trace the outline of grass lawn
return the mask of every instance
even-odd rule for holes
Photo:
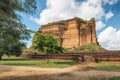
[[[16,57],[12,56],[10,57],[4,57],[2,58],[4,59],[0,60],[0,64],[3,65],[8,65],[23,66],[31,66],[35,67],[50,68],[63,68],[71,66],[75,64],[76,64],[78,63],[72,60],[49,60],[49,63],[47,63],[47,60],[42,60],[32,59],[20,57]],[[115,64],[107,62],[103,62],[95,64],[96,68],[94,68],[98,70],[109,71],[119,71],[120,73],[120,64]]]
[[[113,77],[108,80],[120,80],[120,76],[115,76],[117,77]]]
[[[47,63],[47,60],[43,60],[31,59],[20,57],[16,57],[10,56],[12,57],[4,57],[2,58],[4,59],[0,60],[0,64],[3,65],[9,65],[22,66],[32,66],[37,67],[50,68],[61,68],[68,67],[72,65],[76,64],[76,62],[71,60],[49,60],[49,63]]]
[[[100,62],[102,63],[97,63],[96,66],[97,71],[98,70],[111,71],[116,71],[120,72],[120,64],[118,62],[118,64],[106,62]]]

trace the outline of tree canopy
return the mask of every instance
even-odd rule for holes
[[[18,53],[20,54],[22,49],[23,49],[24,46],[25,48],[25,42],[24,44],[23,40],[28,40],[30,37],[30,30],[26,29],[26,27],[21,21],[22,18],[21,17],[18,13],[22,13],[20,12],[25,13],[31,15],[33,15],[34,14],[37,7],[36,8],[36,4],[35,0],[0,0],[0,58],[1,60],[1,56],[4,54],[8,54],[9,55],[13,54],[18,55]]]
[[[59,43],[60,39],[56,36],[50,35],[52,34],[47,34],[35,33],[33,40],[33,44],[32,47],[39,50],[40,52],[48,54],[52,54],[59,53],[63,52],[63,49],[60,45],[59,47]]]

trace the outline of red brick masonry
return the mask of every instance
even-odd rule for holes
[[[99,62],[103,61],[101,62],[105,61],[109,62],[108,61],[116,62],[120,62],[120,53],[116,52],[117,53],[113,52],[109,52],[111,53],[108,52],[106,53],[74,53],[70,54],[72,53],[68,53],[54,54],[48,54],[44,55],[43,53],[43,55],[32,53],[25,54],[24,56],[29,58],[38,59],[54,59],[69,60],[74,60],[75,59],[79,61],[79,63],[88,62],[88,63],[91,62]]]
[[[71,48],[84,45],[92,43],[94,44],[98,44],[96,37],[96,30],[95,19],[93,18],[88,21],[84,20],[83,20],[80,18],[72,18],[74,19],[70,19],[62,21],[57,22],[49,23],[45,25],[42,25],[38,31],[39,32],[45,34],[49,34],[58,35],[56,36],[60,37],[61,40],[60,45],[61,46],[65,48]]]

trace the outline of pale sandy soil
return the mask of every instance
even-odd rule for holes
[[[99,79],[95,79],[97,80],[106,80],[111,77],[114,76],[120,76],[120,72],[105,71],[101,71],[95,70],[93,65],[91,64],[87,65],[76,65],[71,67],[65,68],[42,68],[30,67],[16,66],[12,66],[0,65],[0,80],[93,80],[92,78],[94,77]]]

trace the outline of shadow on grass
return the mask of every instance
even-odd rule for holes
[[[53,62],[56,64],[77,64],[77,61],[76,63],[72,61],[70,62],[67,61],[63,62]]]
[[[30,64],[24,63],[5,63],[7,64],[3,64],[5,65],[18,66],[29,66],[34,67],[35,66],[36,68],[36,64],[28,63]]]
[[[31,75],[29,76],[20,76],[22,77],[9,76],[2,78],[0,78],[0,80],[63,80],[59,78],[59,79],[55,77],[57,75]]]
[[[33,59],[21,58],[19,59],[4,59],[0,60],[1,61],[26,61],[31,60]]]
[[[71,73],[60,73],[56,74],[43,74],[45,75],[37,74],[25,76],[20,76],[20,78],[18,74],[18,76],[9,76],[11,75],[1,78],[0,79],[1,80],[109,80],[107,78],[103,77],[102,78],[98,76],[94,77],[90,77],[89,75],[89,77],[85,77],[84,75],[84,77],[80,75],[79,77],[77,74],[77,76]]]

